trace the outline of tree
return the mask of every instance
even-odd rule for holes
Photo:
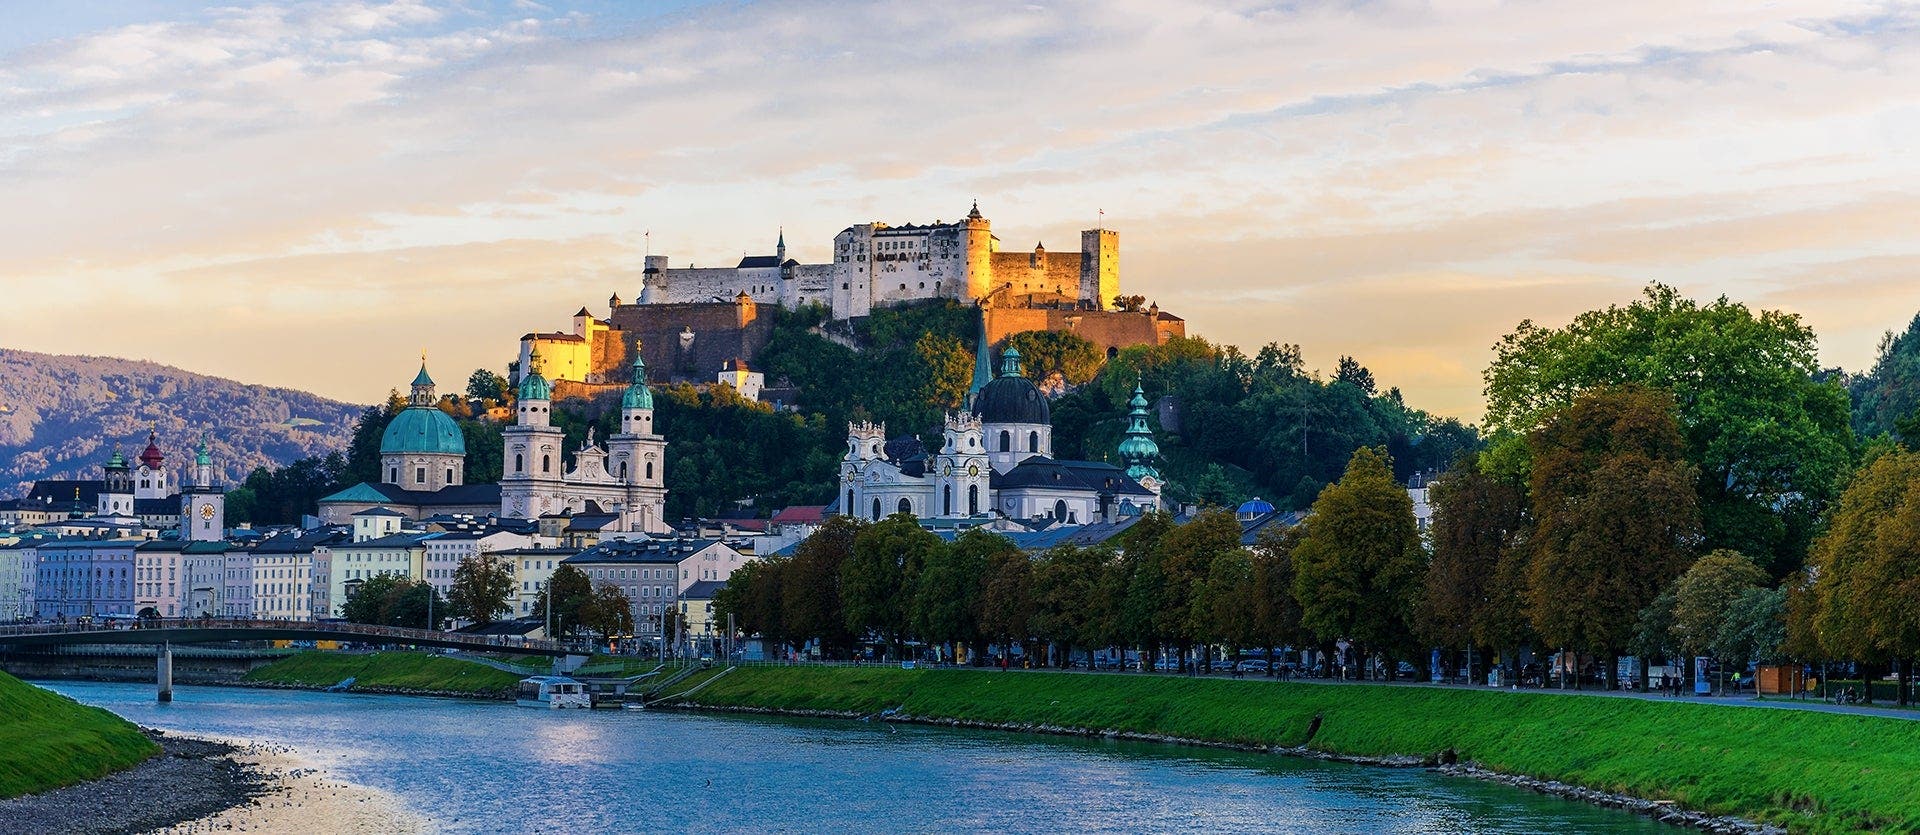
[[[415,583],[405,575],[388,572],[382,572],[366,580],[350,591],[340,609],[342,618],[350,622],[375,625],[391,625],[389,618],[389,609],[399,595]]]
[[[799,642],[819,641],[822,653],[831,657],[850,647],[853,640],[842,608],[841,585],[841,566],[852,554],[855,538],[865,524],[844,514],[828,518],[821,527],[799,545],[788,567],[785,579],[781,618],[792,639]]]
[[[1042,330],[1016,333],[1007,337],[1004,344],[1019,351],[1028,376],[1038,381],[1045,381],[1057,374],[1066,386],[1081,386],[1092,380],[1105,362],[1105,358],[1095,344],[1072,332]]]
[[[782,585],[789,559],[776,556],[769,556],[748,562],[733,571],[724,585],[715,592],[714,613],[717,623],[725,624],[731,615],[734,628],[742,635],[759,635],[771,646],[777,646],[784,642],[787,634],[781,616]]]
[[[939,537],[921,527],[911,514],[897,513],[884,520],[864,527],[854,536],[852,554],[840,566],[842,612],[848,631],[857,637],[873,636],[897,648],[908,631],[912,591],[925,564],[932,554],[947,547]]]
[[[1848,465],[1852,441],[1846,392],[1819,372],[1815,334],[1795,315],[1777,311],[1754,312],[1723,297],[1705,306],[1683,298],[1671,287],[1652,283],[1637,303],[1583,313],[1564,329],[1547,329],[1525,320],[1496,346],[1497,358],[1486,372],[1489,426],[1518,439],[1595,387],[1638,385],[1669,391],[1684,447],[1678,456],[1697,465],[1696,493],[1707,546],[1766,556],[1776,577],[1798,567],[1814,524]]]
[[[1739,669],[1750,663],[1767,664],[1780,660],[1786,639],[1786,611],[1787,591],[1779,588],[1749,588],[1731,603],[1711,645],[1712,654]]]
[[[1710,653],[1722,628],[1727,622],[1731,608],[1749,590],[1766,588],[1771,582],[1766,572],[1744,555],[1724,549],[1714,551],[1696,561],[1674,585],[1672,632],[1679,650],[1689,655]]]
[[[1427,563],[1413,516],[1411,498],[1393,479],[1388,458],[1381,450],[1362,448],[1354,452],[1344,476],[1319,494],[1301,540],[1292,550],[1295,571],[1294,592],[1301,605],[1303,625],[1324,639],[1346,638],[1363,649],[1361,659],[1370,651],[1392,653],[1412,648],[1412,621]],[[1395,665],[1388,664],[1390,677]]]
[[[1055,646],[1054,664],[1063,666],[1070,663],[1075,649],[1092,650],[1101,633],[1099,596],[1102,577],[1109,551],[1062,545],[1049,550],[1034,568],[1033,590],[1036,606],[1033,624],[1035,634]]]
[[[1301,626],[1302,613],[1294,592],[1294,573],[1292,552],[1305,532],[1299,525],[1281,529],[1270,525],[1260,535],[1253,550],[1252,571],[1252,640],[1267,650],[1271,661],[1277,647],[1294,645],[1308,638]],[[1269,675],[1277,671],[1270,666]]]
[[[923,402],[941,409],[954,409],[962,406],[970,385],[973,365],[972,355],[960,340],[952,336],[929,332],[921,335],[914,343],[914,355],[918,361],[916,367],[924,374],[917,393]]]
[[[466,395],[473,400],[498,404],[504,404],[510,400],[512,388],[506,378],[487,369],[481,368],[475,370],[468,379],[466,386]]]
[[[510,561],[484,553],[475,556],[464,558],[455,569],[448,595],[448,615],[464,618],[478,624],[492,623],[497,617],[510,613],[512,609],[510,601],[514,590],[514,574]]]
[[[593,597],[592,582],[585,573],[572,565],[561,564],[554,572],[536,597],[533,614],[550,617],[550,637],[576,636],[584,621],[583,616]]]
[[[1900,662],[1902,681],[1910,677],[1911,660],[1920,653],[1920,611],[1910,602],[1920,598],[1920,454],[1896,448],[1879,454],[1852,477],[1820,537],[1809,554],[1808,575],[1812,580],[1796,602],[1808,610],[1794,619],[1804,621],[1820,649],[1830,658],[1854,660],[1867,667],[1891,661]],[[1904,704],[1906,687],[1899,689]]]
[[[1430,487],[1433,515],[1431,534],[1432,557],[1425,578],[1417,617],[1420,634],[1431,642],[1450,648],[1493,647],[1512,650],[1520,641],[1512,625],[1526,615],[1521,598],[1505,581],[1501,569],[1523,542],[1526,513],[1525,493],[1519,485],[1481,471],[1478,456],[1467,456]]]
[[[912,631],[924,640],[937,643],[971,644],[980,638],[978,618],[986,554],[1006,548],[1006,539],[976,528],[962,532],[953,544],[927,553],[918,581],[913,588],[909,616]]]
[[[1240,551],[1241,527],[1231,511],[1216,509],[1203,512],[1185,524],[1171,528],[1158,540],[1159,562],[1164,579],[1159,607],[1157,632],[1174,642],[1181,649],[1181,664],[1185,666],[1190,649],[1197,644],[1205,647],[1210,639],[1211,611],[1205,600],[1208,579],[1212,576],[1214,561]]]
[[[581,624],[609,641],[632,636],[635,632],[635,619],[633,615],[632,603],[624,591],[612,583],[602,582],[594,588],[590,598],[580,609]]]
[[[1863,438],[1895,432],[1910,444],[1920,443],[1920,437],[1899,425],[1899,421],[1920,410],[1920,315],[1915,315],[1903,333],[1887,332],[1881,341],[1875,363],[1869,372],[1852,380],[1849,385],[1853,403],[1852,424],[1854,432]]]
[[[1240,649],[1252,646],[1258,636],[1255,619],[1256,607],[1253,556],[1244,549],[1235,549],[1219,555],[1212,562],[1207,576],[1194,600],[1193,611],[1201,639],[1209,643],[1222,644],[1229,654],[1237,654]]]
[[[1555,414],[1528,438],[1534,527],[1527,577],[1530,620],[1546,644],[1611,658],[1627,647],[1643,609],[1688,566],[1701,538],[1692,466],[1682,459],[1683,443],[1670,411],[1673,402],[1665,393],[1636,387],[1589,391]]]
[[[1032,634],[1031,625],[1036,609],[1032,586],[1032,560],[1013,546],[988,553],[983,581],[980,622],[982,633],[1002,645],[1004,657],[1010,660],[1012,646],[1016,643],[1024,645]]]
[[[1146,304],[1146,297],[1139,295],[1116,295],[1111,302],[1113,308],[1119,312],[1137,313],[1142,311]]]
[[[1368,395],[1376,394],[1377,385],[1372,373],[1366,367],[1361,365],[1354,358],[1344,355],[1339,357],[1335,376],[1336,380],[1356,386]]]

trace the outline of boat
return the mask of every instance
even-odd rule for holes
[[[585,684],[566,676],[535,676],[521,680],[516,687],[516,702],[519,706],[552,709],[589,709],[591,705],[591,696]]]

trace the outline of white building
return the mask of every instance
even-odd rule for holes
[[[561,562],[579,553],[581,549],[558,547],[524,547],[503,550],[495,553],[511,563],[515,574],[515,590],[511,602],[515,616],[529,616],[542,614],[534,608],[539,595]]]
[[[24,541],[0,547],[0,622],[14,621],[31,617],[33,613],[36,550],[34,541]]]
[[[432,534],[424,543],[425,550],[423,566],[426,581],[443,597],[450,591],[456,571],[462,562],[488,554],[532,546],[532,536],[499,530],[480,530],[476,531],[451,531]]]
[[[552,391],[535,353],[530,370],[520,384],[515,425],[504,429],[504,473],[500,487],[500,516],[525,520],[568,511],[578,514],[617,513],[621,530],[663,533],[670,529],[664,517],[664,454],[667,441],[653,431],[654,406],[642,359],[636,356],[631,383],[622,398],[621,429],[601,446],[590,429],[584,445],[574,453],[573,467],[568,470],[562,456],[563,431],[550,423]]]
[[[716,382],[731,386],[745,399],[757,401],[765,385],[765,377],[763,373],[752,370],[744,359],[735,358],[727,361],[718,375]]]

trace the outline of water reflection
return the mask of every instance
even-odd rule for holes
[[[1638,817],[1418,770],[1386,770],[1212,749],[847,722],[639,712],[555,712],[456,700],[184,687],[170,706],[155,705],[148,686],[63,682],[44,685],[155,727],[293,745],[347,778],[393,791],[452,831],[901,832],[905,831],[1413,833],[1670,832]]]

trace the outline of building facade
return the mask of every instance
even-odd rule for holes
[[[563,431],[551,423],[552,387],[542,374],[540,358],[536,353],[519,387],[515,425],[504,429],[503,476],[500,487],[500,516],[528,520],[559,513],[589,514],[610,513],[619,517],[621,530],[663,533],[671,529],[664,517],[666,439],[653,431],[654,406],[643,359],[636,358],[631,371],[632,379],[622,396],[620,430],[600,444],[590,428],[583,446],[574,451],[571,468],[563,459]]]

